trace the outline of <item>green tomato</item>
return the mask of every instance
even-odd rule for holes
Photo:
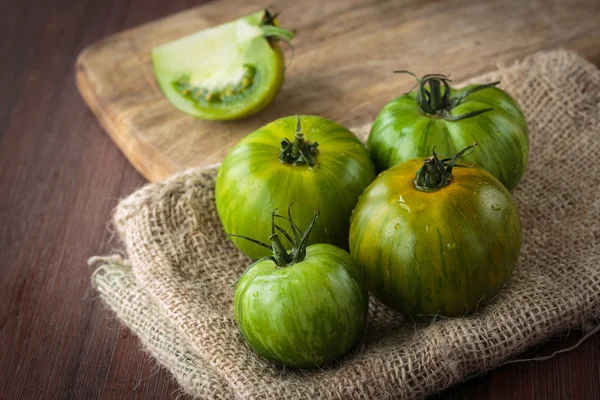
[[[505,92],[494,86],[500,82],[486,85],[471,85],[459,90],[449,88],[447,76],[433,75],[418,80],[419,86],[418,90],[399,97],[390,102],[381,110],[372,127],[367,146],[379,172],[411,159],[427,157],[431,152],[434,146],[440,154],[455,154],[459,150],[475,142],[481,144],[481,150],[472,154],[465,160],[478,165],[494,175],[510,190],[514,189],[519,182],[525,170],[528,159],[529,144],[527,124],[522,112],[516,102]],[[429,83],[429,91],[424,87]]]
[[[272,256],[268,256],[254,263],[240,279],[235,290],[234,303],[235,320],[245,340],[258,354],[266,359],[294,368],[313,368],[321,366],[339,357],[353,347],[360,337],[366,320],[368,304],[368,291],[357,265],[346,251],[329,244],[317,244],[306,247],[308,235],[306,231],[300,239],[299,234],[290,253],[285,252],[276,233],[271,239]]]
[[[178,109],[196,117],[209,120],[231,120],[243,118],[258,112],[272,102],[282,86],[284,75],[284,61],[282,52],[277,42],[279,40],[290,41],[294,34],[277,26],[277,22],[271,14],[265,10],[216,27],[204,30],[153,49],[152,58],[155,74],[163,92],[170,102]]]
[[[226,232],[252,237],[267,243],[272,232],[270,221],[264,210],[287,207],[291,202],[299,205],[294,217],[302,227],[312,221],[312,209],[320,209],[323,216],[318,222],[311,237],[311,243],[329,243],[348,250],[348,236],[350,215],[361,193],[375,177],[374,167],[364,146],[348,129],[330,120],[313,116],[283,118],[270,123],[242,139],[228,154],[219,170],[216,182],[216,202],[218,213]],[[252,243],[234,239],[235,246],[254,260],[267,255],[268,251]]]
[[[426,315],[460,316],[475,310],[497,294],[510,277],[519,257],[521,245],[521,224],[517,208],[510,193],[496,178],[486,171],[474,165],[467,168],[451,168],[462,153],[452,160],[440,160],[435,157],[423,161],[413,160],[401,164],[381,173],[360,198],[351,220],[350,241],[351,253],[362,269],[371,293],[391,308],[411,316]]]

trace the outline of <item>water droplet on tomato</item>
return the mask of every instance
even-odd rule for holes
[[[256,297],[258,296],[258,292],[257,291],[253,293],[253,296]]]
[[[411,212],[411,208],[406,204],[404,199],[402,195],[400,195],[399,198],[399,206],[405,210],[409,212]]]

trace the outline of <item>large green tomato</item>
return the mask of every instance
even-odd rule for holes
[[[201,119],[216,120],[230,120],[243,118],[258,112],[272,102],[281,88],[284,78],[284,61],[282,52],[278,44],[279,40],[289,41],[294,36],[291,32],[279,27],[273,15],[264,10],[212,28],[203,30],[152,49],[152,61],[156,77],[165,96],[178,109]]]
[[[487,85],[471,85],[459,90],[450,89],[447,77],[439,75],[430,75],[419,80],[419,89],[399,97],[390,102],[381,110],[372,127],[367,145],[378,171],[382,171],[409,160],[429,156],[434,146],[439,154],[455,154],[461,149],[475,142],[481,144],[481,149],[467,157],[466,161],[474,163],[487,170],[500,180],[510,190],[514,189],[524,173],[528,159],[529,144],[528,130],[524,116],[516,102],[505,92],[494,86],[500,82]],[[424,87],[429,83],[429,91]]]
[[[219,170],[216,183],[216,203],[219,216],[226,232],[252,237],[267,243],[272,232],[267,210],[286,207],[291,203],[296,204],[295,219],[301,227],[308,225],[312,219],[312,211],[316,208],[322,212],[322,218],[318,221],[311,238],[311,243],[330,243],[347,250],[350,215],[361,193],[375,177],[374,167],[364,146],[348,129],[330,120],[313,116],[299,116],[279,119],[248,135],[229,152]],[[254,259],[267,255],[268,251],[252,243],[234,238],[235,245],[244,253]]]
[[[239,280],[234,297],[234,309],[235,319],[243,336],[251,347],[261,356],[272,361],[296,368],[313,368],[324,365],[345,353],[356,343],[362,332],[367,315],[368,295],[364,280],[357,265],[346,251],[329,244],[317,244],[306,247],[306,233],[288,254],[283,249],[276,233],[271,239],[273,254],[253,264]]]
[[[519,256],[521,245],[521,224],[517,208],[510,193],[498,180],[486,171],[474,165],[468,168],[451,167],[456,160],[441,160],[431,157],[423,161],[411,160],[381,173],[360,198],[351,220],[350,241],[351,254],[362,268],[371,293],[391,308],[412,316],[421,315],[459,316],[474,311],[499,292],[511,275]]]

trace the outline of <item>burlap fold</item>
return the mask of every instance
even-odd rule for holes
[[[244,342],[235,325],[232,310],[233,291],[227,288],[251,261],[237,251],[225,235],[217,217],[214,200],[215,168],[187,171],[160,183],[147,185],[119,203],[113,219],[125,247],[127,260],[104,258],[93,275],[93,284],[105,302],[139,338],[146,350],[172,373],[187,393],[203,398],[332,398],[420,398],[458,382],[471,375],[493,367],[557,333],[600,318],[600,257],[598,243],[600,236],[600,163],[595,159],[600,152],[600,72],[591,64],[569,51],[539,53],[473,81],[502,80],[502,86],[521,103],[530,127],[531,151],[527,173],[514,193],[524,225],[524,242],[521,257],[513,279],[493,302],[472,316],[418,324],[408,320],[371,299],[368,322],[363,342],[347,356],[322,370],[304,371],[284,369],[258,358]],[[369,129],[356,129],[364,137]]]

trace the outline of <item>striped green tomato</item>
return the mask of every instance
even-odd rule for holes
[[[305,247],[313,223],[305,233],[297,231],[291,253],[285,251],[278,236],[279,228],[272,230],[271,245],[262,244],[271,248],[272,254],[251,265],[238,282],[234,298],[234,313],[236,322],[245,340],[261,356],[272,361],[296,368],[313,368],[321,366],[337,358],[354,346],[361,334],[366,319],[368,304],[368,292],[359,268],[347,252],[330,244],[316,244]]]
[[[372,294],[390,307],[408,315],[428,315],[459,316],[473,311],[497,294],[510,277],[519,256],[521,245],[521,224],[517,208],[510,193],[493,175],[474,165],[467,168],[451,168],[458,158],[439,160],[436,155],[423,161],[413,160],[401,164],[381,173],[360,198],[351,220],[350,239],[351,254],[360,265]]]
[[[332,121],[316,116],[285,117],[270,123],[247,136],[227,155],[219,170],[216,183],[216,203],[219,216],[226,232],[252,237],[264,242],[268,241],[271,234],[269,216],[263,211],[286,207],[292,202],[297,205],[296,221],[303,227],[311,222],[313,209],[319,209],[323,216],[318,222],[311,237],[311,243],[330,243],[347,250],[350,215],[361,193],[375,177],[375,170],[367,151],[357,137],[344,127]],[[262,247],[234,238],[235,245],[248,256],[257,259],[269,253]]]
[[[459,150],[475,142],[481,144],[481,150],[472,154],[465,160],[476,164],[493,174],[510,190],[514,189],[519,182],[525,170],[528,159],[529,143],[527,125],[523,114],[516,102],[505,92],[495,86],[500,82],[484,85],[471,85],[459,90],[450,89],[447,77],[440,75],[430,75],[418,80],[418,90],[399,97],[390,102],[381,110],[372,127],[367,146],[378,171],[382,171],[408,160],[429,156],[434,145],[440,154],[455,154]],[[429,84],[429,91],[424,87]]]

